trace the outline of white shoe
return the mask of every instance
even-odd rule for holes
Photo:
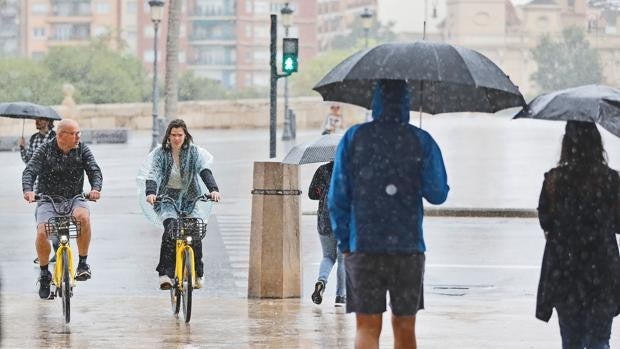
[[[160,289],[163,290],[168,290],[172,288],[172,280],[166,275],[161,275],[160,277],[159,275]]]
[[[203,287],[204,281],[204,277],[197,277],[195,280],[194,289],[199,289]]]

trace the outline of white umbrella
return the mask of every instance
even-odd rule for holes
[[[329,135],[324,135],[319,138],[306,143],[294,146],[286,155],[282,161],[282,163],[291,164],[304,164],[322,162],[326,162],[334,160],[337,147],[342,137],[342,134],[327,134]]]

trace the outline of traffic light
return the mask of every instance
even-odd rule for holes
[[[287,75],[291,74],[298,71],[298,38],[283,38],[283,45],[282,68],[282,72]]]

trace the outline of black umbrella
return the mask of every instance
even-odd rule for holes
[[[27,102],[12,102],[10,103],[0,103],[0,116],[21,119],[29,119],[46,118],[52,120],[62,120],[61,116],[52,108],[48,106],[44,106]]]
[[[399,80],[406,80],[412,91],[412,101],[411,110],[419,110],[432,114],[455,112],[495,112],[503,109],[525,105],[523,97],[516,86],[510,80],[506,74],[484,55],[472,50],[449,44],[425,41],[411,43],[393,43],[383,44],[357,53],[347,58],[330,71],[313,89],[320,93],[324,100],[350,103],[370,109],[375,85],[378,79]]]
[[[546,120],[569,121],[580,121],[598,123],[603,127],[616,136],[620,137],[620,90],[608,86],[598,85],[585,85],[577,87],[556,91],[540,95],[533,100],[517,114],[513,118],[529,118]]]
[[[52,120],[61,120],[62,118],[54,109],[48,106],[44,106],[27,102],[11,102],[7,103],[0,103],[0,117],[5,117],[21,119],[23,120],[28,119],[33,119],[44,118]],[[24,134],[24,126],[25,120],[22,123],[22,138]]]

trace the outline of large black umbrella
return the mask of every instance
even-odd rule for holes
[[[581,121],[598,123],[603,127],[616,136],[620,137],[620,90],[608,86],[600,85],[585,85],[577,87],[560,90],[540,95],[533,100],[517,114],[514,118],[529,118],[546,120],[569,121]]]
[[[54,109],[48,106],[44,106],[27,102],[10,102],[6,103],[0,103],[0,117],[5,117],[21,119],[23,120],[28,119],[33,119],[44,118],[52,120],[60,120],[63,118]],[[24,134],[24,120],[22,123],[22,138]]]
[[[27,102],[12,102],[10,103],[0,103],[0,116],[21,119],[29,119],[46,118],[52,120],[62,120],[61,116],[52,108],[48,106],[44,106]]]
[[[419,110],[432,114],[455,112],[495,112],[503,109],[525,105],[523,97],[516,86],[510,80],[508,76],[489,59],[476,51],[449,44],[425,41],[411,43],[393,43],[383,44],[357,53],[347,58],[331,70],[313,89],[320,93],[324,100],[350,103],[370,109],[375,85],[378,79],[399,80],[406,80],[412,91],[412,99],[411,110]]]

